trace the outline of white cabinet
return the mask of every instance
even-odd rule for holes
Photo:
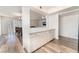
[[[31,52],[37,49],[48,42],[54,38],[54,30],[49,30],[47,31],[39,32],[30,34],[31,46]]]

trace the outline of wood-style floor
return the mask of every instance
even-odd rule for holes
[[[42,47],[33,52],[34,53],[77,53],[78,51],[78,41],[70,38],[60,37],[60,39],[58,40],[54,40],[48,43]]]
[[[58,37],[61,39],[57,40],[56,39],[51,41],[40,48],[33,52],[34,53],[76,53],[78,50],[78,40],[70,38],[62,37]],[[17,37],[16,41],[17,40],[14,48],[10,48],[12,49],[8,48],[8,46],[6,42],[4,42],[4,43],[0,48],[0,52],[5,53],[23,53],[23,51],[25,54],[25,51],[24,51],[25,49],[24,50],[20,43]]]
[[[3,36],[4,38],[3,37],[4,41],[2,39],[3,42],[0,46],[0,53],[25,53],[25,52],[22,45],[21,44],[18,38],[16,36],[16,41],[14,46],[10,47],[9,47],[7,43],[7,39],[8,39],[6,35]],[[0,43],[1,43],[1,42],[0,41]]]

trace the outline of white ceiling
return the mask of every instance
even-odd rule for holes
[[[31,10],[32,10],[40,14],[41,15],[47,15],[58,11],[71,7],[69,6],[42,6],[42,9],[40,9],[40,6],[31,6]],[[22,11],[21,7],[22,6],[0,6],[0,16],[21,16],[21,12],[22,14],[21,9]],[[33,14],[33,13],[32,12],[32,14]]]
[[[0,16],[21,16],[21,7],[19,6],[0,6]]]
[[[40,6],[33,6],[33,8],[34,8],[44,11],[44,12],[48,11],[53,8],[54,8],[55,10],[56,6],[41,6],[41,9],[40,8]]]
[[[41,6],[34,6],[30,9],[37,11],[35,12],[39,12],[41,14],[45,15],[49,14],[60,11],[61,10],[72,7],[70,6],[42,6],[41,10],[40,7]]]

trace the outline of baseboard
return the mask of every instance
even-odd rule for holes
[[[59,36],[60,41],[61,39],[69,42],[70,41],[72,43],[78,43],[78,39],[76,39],[68,37],[63,36]]]
[[[70,37],[59,35],[59,37],[69,38],[70,39],[74,39],[79,40],[76,38]]]

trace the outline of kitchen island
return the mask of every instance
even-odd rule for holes
[[[49,29],[44,27],[41,27],[37,28],[31,28],[30,35],[30,39],[31,45],[30,43],[31,49],[30,48],[31,52],[35,51],[36,50],[47,43],[48,42],[54,39],[55,37],[55,29]]]

